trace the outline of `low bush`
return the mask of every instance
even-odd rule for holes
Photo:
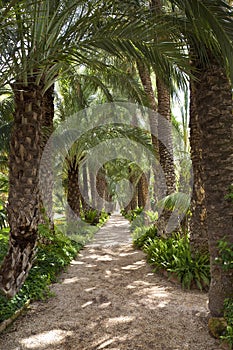
[[[121,214],[127,219],[131,222],[138,216],[142,213],[143,209],[142,207],[139,207],[133,210],[127,211],[125,209],[121,210]]]
[[[104,226],[102,225],[109,219],[110,213],[108,213],[103,210],[100,212],[99,218],[99,222],[97,224],[98,227]]]
[[[4,203],[0,198],[0,229],[6,228],[8,225],[7,216],[6,209],[4,205]]]
[[[135,247],[140,248],[143,248],[149,239],[155,239],[153,238],[157,237],[157,228],[153,225],[149,226],[151,227],[139,227],[136,229],[135,230],[132,235],[134,248]]]
[[[227,323],[227,325],[226,329],[224,333],[220,338],[229,344],[230,348],[233,349],[233,299],[227,298],[229,299],[225,299],[224,306],[224,317]]]
[[[167,272],[175,275],[181,283],[183,288],[190,288],[194,284],[201,290],[209,286],[210,276],[209,255],[198,254],[192,256],[190,248],[189,240],[187,236],[182,237],[175,233],[172,237],[168,238],[157,237],[153,239],[149,238],[146,242],[143,248],[147,255],[148,262],[155,266],[156,270],[166,270]]]
[[[60,232],[56,230],[55,233],[51,233],[45,226],[40,226],[39,231],[39,237],[45,237],[48,244],[40,243],[44,241],[39,239],[36,257],[34,263],[24,284],[20,291],[19,291],[15,297],[9,300],[4,296],[0,294],[0,322],[8,318],[14,314],[14,312],[23,306],[27,300],[42,300],[47,298],[52,295],[50,291],[49,286],[51,283],[56,281],[59,272],[61,272],[72,260],[83,246],[75,241],[65,236]],[[1,231],[0,237],[1,241],[0,261],[2,261],[7,250],[8,232]]]
[[[224,305],[224,317],[227,323],[225,334],[221,336],[221,339],[227,342],[232,349],[233,349],[233,298],[229,298],[225,300]],[[230,243],[225,240],[221,240],[218,244],[220,258],[218,259],[221,264],[222,264],[222,268],[225,270],[232,270],[233,268],[233,244]]]
[[[103,225],[106,220],[108,219],[109,215],[108,213],[107,213],[103,210],[99,212],[98,210],[94,209],[88,209],[90,210],[86,210],[81,213],[81,217],[85,222],[91,224],[89,225],[94,225],[99,226]]]

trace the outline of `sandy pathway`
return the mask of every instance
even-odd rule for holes
[[[219,350],[220,346],[218,341],[209,336],[207,326],[207,295],[196,291],[185,292],[170,282],[152,273],[151,267],[146,264],[144,254],[140,251],[135,250],[131,247],[128,224],[125,220],[118,216],[113,216],[104,228],[99,231],[94,242],[85,248],[65,273],[62,274],[60,282],[51,287],[57,296],[45,302],[37,302],[32,304],[29,311],[18,319],[5,333],[0,336],[0,350],[21,350],[26,349],[47,350],[99,350],[103,349],[116,350]]]

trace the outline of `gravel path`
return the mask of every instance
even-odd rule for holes
[[[133,249],[130,243],[128,222],[118,215],[113,215],[107,224],[98,232],[94,241],[86,247],[72,264],[67,271],[62,274],[60,281],[51,287],[56,296],[45,302],[36,302],[32,304],[26,314],[17,319],[15,323],[0,336],[0,350],[7,350],[99,350],[103,349],[114,350],[219,350],[220,346],[218,341],[214,339],[208,334],[207,323],[208,312],[207,305],[207,295],[196,291],[183,291],[180,287],[153,273],[151,267],[146,264],[143,252]]]

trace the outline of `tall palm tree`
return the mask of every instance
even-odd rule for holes
[[[85,51],[91,46],[86,34],[93,30],[95,10],[86,6],[84,1],[76,1],[68,0],[65,7],[64,2],[58,1],[30,2],[26,0],[22,2],[14,2],[1,28],[1,48],[2,60],[1,81],[10,81],[14,94],[15,108],[13,129],[10,146],[9,195],[8,215],[11,229],[9,250],[1,267],[1,276],[0,287],[6,295],[13,296],[19,289],[23,283],[31,266],[35,252],[40,206],[39,181],[39,168],[42,151],[42,133],[43,119],[46,114],[44,97],[54,82],[62,67],[66,66],[72,50],[75,60],[79,62],[84,60],[84,56],[75,50],[77,46]],[[92,46],[96,48],[100,43],[100,36],[97,40],[93,40]],[[99,20],[99,10],[96,14]]]
[[[230,70],[231,81],[233,76],[232,63],[233,58],[232,35],[232,8],[224,1],[193,1],[191,5],[188,1],[170,1],[179,8],[185,15],[186,28],[182,29],[191,49],[191,57],[194,68],[193,76],[199,79],[191,82],[191,132],[191,142],[194,173],[203,172],[203,176],[199,180],[201,191],[200,201],[203,206],[203,199],[205,194],[206,217],[211,265],[211,283],[209,295],[209,308],[213,316],[219,316],[223,314],[224,299],[232,294],[232,273],[223,271],[217,260],[219,254],[217,246],[219,240],[225,238],[231,242],[233,238],[232,217],[232,205],[224,199],[232,179],[232,156],[233,152],[232,145],[232,94],[226,67]]]
[[[202,164],[204,177],[203,178],[207,216],[206,220],[208,231],[212,281],[210,286],[209,297],[209,306],[211,313],[215,316],[220,316],[223,312],[224,299],[232,295],[232,287],[233,279],[232,275],[229,271],[225,272],[216,260],[219,256],[218,245],[219,240],[224,239],[233,244],[232,204],[229,200],[224,199],[228,192],[229,187],[232,181],[233,166],[232,168],[233,150],[232,138],[233,128],[233,119],[232,110],[233,108],[231,88],[227,74],[222,62],[211,54],[209,54],[209,64],[203,64],[197,90],[195,90],[195,107],[197,111],[201,133]]]
[[[3,53],[5,65],[5,73],[11,81],[11,86],[14,93],[15,110],[14,117],[14,122],[10,145],[9,182],[8,214],[10,226],[10,242],[8,252],[1,267],[1,277],[0,286],[5,295],[12,296],[18,291],[25,279],[32,264],[37,240],[37,230],[40,208],[39,179],[38,175],[42,148],[42,127],[45,105],[43,97],[53,82],[61,67],[62,49],[65,45],[65,36],[71,25],[72,21],[71,17],[77,6],[72,2],[67,3],[67,9],[62,8],[59,1],[55,3],[50,1],[32,3],[25,1],[13,5],[10,12],[10,17],[6,18],[7,27],[3,27],[1,37],[5,46]],[[68,21],[65,28],[64,21]]]
[[[156,80],[156,86],[158,103],[158,107],[157,111],[159,115],[166,119],[168,123],[163,123],[163,119],[159,118],[160,122],[158,125],[159,161],[164,173],[166,182],[166,188],[161,189],[162,194],[166,196],[172,194],[176,189],[176,182],[174,165],[173,154],[172,128],[171,125],[171,111],[170,92],[169,87],[165,84],[163,79],[158,75],[155,68]],[[167,225],[171,212],[167,209],[165,207],[160,215],[157,223],[159,235],[167,235]],[[151,10],[155,13],[162,15],[162,4],[160,0],[151,0],[150,5]]]

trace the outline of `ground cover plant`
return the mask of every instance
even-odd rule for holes
[[[224,317],[226,321],[227,325],[222,335],[221,334],[221,339],[222,339],[228,343],[231,349],[233,349],[233,296],[230,298],[225,299],[224,306]],[[218,245],[220,254],[220,259],[222,266],[223,270],[232,270],[233,268],[233,244],[231,244],[225,240],[221,240]]]
[[[175,276],[182,285],[182,287],[190,289],[193,286],[198,287],[200,290],[208,288],[210,281],[210,273],[209,258],[208,254],[196,253],[194,256],[191,252],[188,236],[180,236],[179,234],[175,234],[168,238],[156,237],[154,239],[148,238],[142,249],[146,252],[148,262],[154,266],[156,271],[160,270],[164,270],[168,272],[168,274]]]
[[[0,322],[1,322],[10,317],[29,300],[42,300],[47,298],[52,295],[49,289],[49,285],[57,280],[58,275],[71,261],[77,254],[82,249],[83,245],[67,237],[62,233],[55,229],[55,233],[51,233],[45,226],[40,226],[40,238],[38,243],[37,252],[33,266],[23,286],[13,299],[8,300],[4,295],[0,295]],[[0,262],[2,261],[7,251],[9,233],[8,232],[8,228],[0,231]]]
[[[91,225],[87,225],[82,221],[84,227],[76,227],[77,233],[73,228],[73,235],[67,235],[59,228],[63,227],[57,222],[54,233],[50,231],[47,225],[39,225],[39,236],[36,256],[33,265],[23,286],[14,298],[9,300],[4,295],[0,295],[0,322],[1,322],[10,317],[29,300],[43,300],[53,295],[52,294],[49,288],[49,284],[56,282],[60,272],[69,265],[72,260],[89,240],[91,240],[98,229],[97,226],[100,227],[105,223],[109,216],[109,215],[102,210],[99,214],[97,211],[89,210],[84,218]],[[6,253],[8,248],[9,228],[5,228],[0,231],[0,263],[2,262]]]
[[[156,224],[150,224],[149,226],[145,226],[141,220],[134,217],[134,220],[131,225],[132,232],[133,244],[136,248],[142,249],[146,254],[148,262],[154,267],[157,272],[159,271],[167,274],[169,278],[174,277],[180,282],[183,288],[189,288],[196,287],[202,290],[207,290],[210,283],[210,274],[209,255],[207,254],[197,252],[192,254],[190,246],[189,237],[187,234],[183,235],[176,233],[167,238],[158,236],[157,231]],[[139,225],[135,228],[135,223]]]

